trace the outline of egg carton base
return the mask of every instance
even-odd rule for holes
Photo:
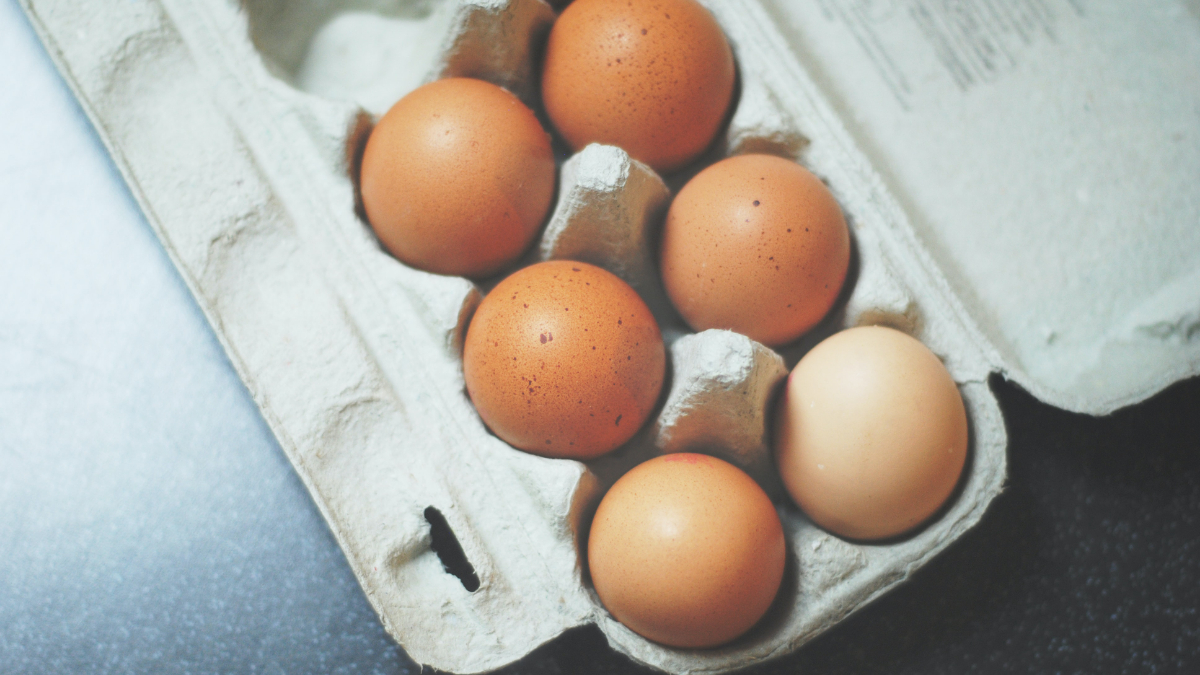
[[[638,661],[669,672],[725,672],[788,653],[902,581],[976,522],[1002,486],[1005,468],[1003,421],[985,381],[994,364],[940,278],[909,262],[903,215],[754,2],[710,3],[737,53],[743,93],[716,153],[763,151],[794,157],[829,183],[853,227],[858,268],[848,298],[822,330],[885,319],[917,335],[946,361],[967,402],[972,432],[970,459],[959,491],[943,513],[917,534],[896,542],[869,546],[830,537],[786,503],[779,508],[789,539],[791,579],[768,618],[738,642],[710,651],[673,650],[647,641],[610,619],[588,586],[579,555],[590,509],[621,466],[662,451],[722,446],[772,490],[765,440],[766,409],[784,371],[810,343],[775,352],[721,330],[688,335],[659,296],[646,240],[667,199],[664,181],[612,149],[586,149],[569,162],[549,236],[539,249],[548,257],[575,256],[599,240],[587,234],[573,250],[570,239],[595,218],[624,221],[626,228],[597,259],[629,277],[657,310],[669,338],[675,375],[658,416],[632,443],[590,466],[518,453],[487,432],[465,396],[459,359],[463,331],[483,291],[467,280],[410,270],[384,254],[357,214],[353,164],[373,110],[357,99],[316,97],[301,86],[318,81],[321,31],[346,16],[300,3],[154,2],[99,8],[58,0],[22,0],[22,5],[109,149],[139,203],[326,520],[389,633],[418,661],[452,672],[484,672],[508,664],[573,626],[597,622],[614,647]],[[384,18],[443,30],[422,55],[430,70],[410,80],[411,86],[474,58],[473,75],[526,83],[548,8],[538,0],[459,2]],[[441,512],[480,581],[473,593],[444,569],[431,543],[429,508]],[[272,11],[303,26],[269,35],[256,28]],[[498,49],[478,51],[498,35],[512,39]]]

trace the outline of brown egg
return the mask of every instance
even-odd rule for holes
[[[721,460],[703,455],[685,453],[665,455],[642,463],[619,479],[603,498],[590,529],[587,554],[593,584],[606,609],[625,626],[651,640],[675,647],[709,647],[727,643],[746,632],[764,615],[778,592],[785,564],[786,544],[780,521],[772,503],[760,487],[742,471]]]
[[[937,511],[954,490],[966,459],[968,436],[966,412],[957,387],[940,360],[918,340],[891,328],[870,326],[841,331],[823,341],[803,357],[792,372],[777,411],[775,449],[780,474],[794,501],[819,525],[842,537],[865,540],[893,537],[915,528]]]
[[[663,230],[660,255],[663,283],[674,305],[693,330],[720,328],[734,330],[771,347],[791,342],[817,324],[831,309],[845,280],[850,258],[850,237],[839,206],[821,181],[797,163],[769,155],[745,155],[728,158],[703,170],[685,185],[670,206]]]
[[[580,262],[552,261],[529,266],[504,279],[484,298],[469,326],[464,349],[464,374],[468,392],[480,416],[493,432],[514,447],[542,456],[589,459],[609,451],[628,441],[646,420],[657,401],[665,375],[665,351],[658,325],[639,295],[621,279],[600,268]]]
[[[361,193],[368,220],[386,248],[398,259],[414,267],[435,273],[484,277],[515,261],[533,240],[547,214],[555,188],[556,170],[548,136],[534,115],[517,97],[495,85],[475,79],[453,78],[427,84],[406,95],[385,114],[374,129],[365,148],[361,170]]]
[[[709,146],[723,123],[733,95],[734,65],[731,49],[711,13],[694,0],[657,0],[652,2],[617,0],[576,0],[563,11],[551,30],[545,56],[542,83],[543,100],[550,120],[575,151],[593,142],[620,146],[632,156],[661,172],[670,172],[695,158]]]

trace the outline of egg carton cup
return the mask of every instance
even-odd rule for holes
[[[574,626],[596,623],[614,648],[645,664],[673,673],[722,673],[789,653],[900,583],[979,521],[1005,480],[1005,428],[986,378],[1002,366],[914,234],[902,211],[756,1],[706,2],[729,37],[739,66],[740,100],[710,159],[739,152],[768,152],[794,158],[826,181],[846,213],[855,243],[851,279],[836,312],[810,335],[779,353],[729,331],[690,332],[666,302],[652,256],[652,243],[671,194],[662,177],[616,148],[590,145],[563,164],[556,206],[531,258],[569,258],[597,263],[631,282],[656,314],[669,346],[670,376],[656,416],[625,446],[588,464],[537,457],[513,449],[488,432],[465,394],[461,365],[462,336],[483,291],[471,281],[413,270],[385,254],[356,208],[355,166],[376,115],[421,82],[452,74],[496,81],[531,100],[538,48],[555,14],[542,0],[450,0],[443,2],[228,0],[79,3],[68,0],[20,0],[36,30],[92,120],[142,208],[331,529],[383,625],[415,661],[456,673],[484,672],[508,664]],[[912,333],[943,360],[963,394],[970,421],[970,452],[957,493],[931,523],[910,536],[876,545],[844,541],[818,528],[784,497],[770,458],[768,416],[788,368],[821,337],[848,326],[881,323]],[[715,453],[746,469],[776,499],[788,542],[786,574],[778,599],[761,623],[733,643],[711,650],[676,650],[647,641],[612,619],[591,590],[583,554],[588,520],[603,492],[624,470],[656,454],[689,450]],[[445,568],[432,546],[430,508],[442,513],[479,580],[473,592]]]

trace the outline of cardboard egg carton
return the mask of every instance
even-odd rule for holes
[[[525,259],[579,259],[607,267],[637,289],[660,321],[669,350],[669,379],[656,416],[628,444],[588,464],[537,457],[513,449],[489,433],[466,397],[461,368],[462,336],[484,290],[466,279],[434,275],[407,267],[385,254],[363,219],[356,198],[356,164],[375,117],[420,83],[446,76],[476,76],[506,86],[536,106],[536,56],[555,14],[543,0],[344,1],[300,0],[168,0],[104,5],[63,0],[20,0],[37,31],[84,107],[274,433],[316,502],[383,624],[415,661],[456,673],[484,672],[512,662],[571,627],[595,622],[614,648],[641,662],[672,673],[724,672],[787,654],[903,581],[977,522],[1004,483],[1006,435],[1000,410],[986,383],[990,373],[1019,371],[1000,357],[914,232],[907,215],[756,0],[706,1],[731,41],[739,69],[739,95],[728,127],[703,162],[746,151],[793,157],[826,181],[846,213],[854,243],[851,276],[835,312],[812,333],[779,353],[729,331],[689,332],[665,298],[651,253],[671,191],[667,181],[617,148],[590,145],[562,164],[556,203],[541,239]],[[769,407],[789,367],[819,339],[840,328],[884,323],[916,336],[942,358],[964,397],[970,421],[970,452],[958,491],[929,524],[910,536],[877,545],[844,541],[817,528],[783,494],[769,456]],[[679,650],[649,642],[612,620],[590,588],[583,559],[588,519],[604,489],[635,464],[660,452],[711,451],[746,469],[776,499],[790,548],[784,583],[773,609],[748,635],[715,650]],[[473,570],[462,579],[448,572],[434,547],[431,511],[441,514]]]

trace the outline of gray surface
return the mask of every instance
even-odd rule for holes
[[[376,620],[325,525],[112,165],[106,153],[12,0],[0,3],[0,673],[97,672],[416,672]]]

